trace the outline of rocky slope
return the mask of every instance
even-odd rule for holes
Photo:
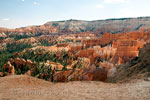
[[[149,43],[147,44],[142,48],[141,48],[139,52],[139,56],[124,64],[118,66],[117,69],[117,70],[113,76],[108,79],[111,82],[122,82],[120,81],[124,82],[131,78],[142,77],[143,77],[147,80],[150,80],[150,45]]]

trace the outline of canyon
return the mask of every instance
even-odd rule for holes
[[[79,84],[86,85],[80,88],[86,89],[88,83],[96,89],[98,83],[98,87],[106,86],[106,88],[110,88],[109,84],[117,90],[125,92],[127,94],[129,94],[124,91],[132,92],[126,88],[122,88],[126,85],[134,89],[133,94],[137,94],[134,84],[139,85],[139,80],[144,84],[140,91],[144,88],[144,92],[147,98],[140,94],[138,99],[133,96],[130,96],[129,100],[140,100],[141,98],[144,100],[149,100],[148,92],[145,88],[148,84],[150,80],[150,61],[149,63],[150,57],[150,17],[140,17],[136,18],[130,18],[110,19],[104,20],[90,21],[74,20],[74,19],[62,21],[56,21],[48,22],[43,25],[25,27],[13,29],[0,28],[0,79],[1,84],[0,89],[6,91],[2,87],[4,83],[9,84],[7,81],[12,80],[13,84],[17,84],[21,83],[20,87],[26,88],[22,84],[32,84],[35,82],[36,86],[38,86],[44,89],[47,87],[51,88],[52,87],[47,85],[54,85],[55,89],[60,93],[56,88],[58,87],[64,89],[65,84],[70,86],[77,83],[77,86],[73,86],[73,88],[80,87]],[[88,89],[84,95],[86,100]],[[91,86],[89,93],[94,89]],[[47,86],[39,86],[39,84],[43,84]],[[3,95],[7,95],[6,94],[0,91]],[[97,98],[100,97],[96,93]],[[11,79],[12,78],[16,79],[16,81]],[[118,96],[113,96],[118,99]],[[6,90],[8,93],[9,91],[7,88]],[[75,95],[70,93],[69,95]],[[115,95],[119,95],[116,92]],[[91,100],[89,97],[88,95],[88,99]],[[60,84],[60,87],[57,85]],[[76,81],[78,82],[71,82]],[[0,96],[1,99],[1,93]]]

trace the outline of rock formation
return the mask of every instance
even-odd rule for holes
[[[106,81],[107,77],[107,70],[106,70],[102,68],[96,68],[95,64],[94,66],[93,64],[89,69],[85,68],[87,69],[82,69],[70,71],[64,71],[58,72],[54,74],[54,81],[56,82],[60,82],[75,81]]]
[[[144,30],[144,31],[150,28],[149,21],[150,23],[150,18],[148,17],[141,17],[137,18],[129,18],[111,19],[104,20],[90,21],[74,20],[56,21],[48,22],[43,25],[37,26],[33,26],[25,27],[14,29],[10,29],[0,28],[0,37],[3,38],[4,38],[17,35],[26,35],[30,36],[41,35],[46,35],[54,33],[74,33],[89,32],[93,32],[97,35],[99,35],[105,33],[121,33],[132,32],[138,30]],[[85,35],[83,34],[84,35],[79,35],[81,36]]]
[[[3,70],[8,73],[12,75],[16,73],[15,72],[14,65],[13,67],[9,61],[7,63],[3,65]]]
[[[21,58],[12,59],[12,57],[7,63],[3,65],[3,68],[4,72],[11,73],[9,74],[13,74],[17,73],[16,70],[17,72],[19,68],[21,71],[28,71],[29,69],[33,69],[35,65],[36,64],[31,61],[32,60],[27,60],[27,61]]]
[[[136,78],[137,77],[139,76],[143,78],[150,77],[150,65],[149,67],[150,63],[150,45],[149,43],[145,45],[144,46],[144,47],[140,49],[139,56],[124,64],[120,65],[117,68],[116,66],[116,70],[115,74],[109,77],[108,81],[113,82],[118,82],[125,81],[131,78],[132,77]]]
[[[112,47],[115,48],[117,48],[116,52],[113,58],[113,63],[116,64],[122,64],[128,61],[137,56],[138,56],[139,49],[145,44],[145,42],[136,40],[131,40],[128,39],[124,40],[119,40],[116,42],[114,42]]]

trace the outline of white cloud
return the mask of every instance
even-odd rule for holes
[[[128,3],[130,1],[128,0],[104,0],[104,3]]]
[[[2,21],[9,21],[11,19],[7,18],[3,18]]]
[[[96,5],[96,8],[104,8],[104,5],[100,4]]]
[[[34,5],[39,5],[41,4],[37,2],[33,2]]]
[[[23,2],[26,0],[21,0]]]

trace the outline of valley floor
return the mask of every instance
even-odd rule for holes
[[[0,100],[150,100],[150,81],[138,80],[133,81],[135,82],[123,83],[115,83],[117,84],[99,82],[91,81],[79,81],[64,83],[52,83],[42,80],[28,76],[24,75],[17,75],[19,76],[14,75],[13,76],[9,76],[1,78],[0,79]]]

